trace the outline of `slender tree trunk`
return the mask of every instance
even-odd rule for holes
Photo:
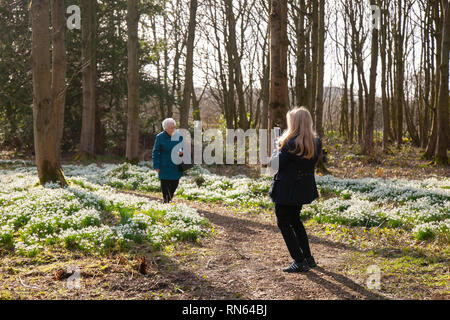
[[[228,87],[226,108],[228,111],[230,119],[232,120],[233,126],[232,128],[237,128],[238,126],[236,107],[235,92],[234,77],[235,79],[235,69],[234,65],[235,61],[233,57],[231,46],[229,41],[227,41],[226,46],[228,66],[228,77],[227,81]]]
[[[351,76],[350,91],[350,132],[349,143],[351,144],[353,143],[355,128],[355,108],[354,89],[354,80],[355,68],[353,63],[352,66]]]
[[[306,10],[305,0],[300,0],[300,8],[302,11],[297,14],[296,34],[297,42],[297,52],[296,63],[297,67],[296,72],[296,88],[297,106],[307,106],[308,104],[306,96],[305,79],[305,69],[306,65],[305,58],[306,60],[305,49],[306,36],[305,29],[305,19],[304,14]]]
[[[435,163],[448,165],[448,158],[447,154],[448,146],[449,122],[449,60],[450,38],[450,19],[449,0],[442,1],[443,7],[442,9],[444,22],[442,24],[442,36],[440,70],[440,83],[438,101],[436,106],[438,119],[437,124],[438,124],[437,131],[437,142],[435,158]]]
[[[420,132],[421,146],[424,150],[428,142],[428,138],[430,123],[430,111],[431,107],[430,100],[432,65],[430,57],[431,56],[430,43],[430,28],[432,20],[430,14],[430,4],[427,2],[425,10],[425,16],[423,28],[423,37],[424,41],[423,52],[422,54],[425,62],[424,71],[424,78],[423,101],[424,109],[423,124]]]
[[[380,31],[381,33],[381,49],[380,47],[381,65],[382,70],[381,73],[381,79],[382,101],[383,129],[383,151],[387,153],[388,147],[389,129],[390,121],[389,108],[389,104],[387,96],[387,78],[386,71],[387,73],[386,56],[386,38],[387,18],[386,20],[387,11],[386,7],[382,6],[382,27]]]
[[[362,139],[363,135],[362,135],[364,128],[364,106],[363,89],[361,77],[362,76],[358,71],[357,74],[359,87],[358,85],[358,144],[362,145]]]
[[[271,57],[269,105],[270,111],[270,128],[275,127],[280,127],[282,131],[287,128],[286,119],[286,114],[289,108],[288,84],[287,69],[287,51],[289,42],[287,36],[287,0],[271,0],[272,6],[270,16],[271,35],[270,36],[270,51]]]
[[[188,128],[189,113],[191,100],[191,91],[193,87],[193,56],[195,36],[196,29],[197,11],[198,4],[197,0],[190,0],[190,16],[188,30],[188,35],[186,53],[186,58],[185,81],[183,91],[183,99],[180,110],[180,128]]]
[[[317,78],[318,74],[317,70],[318,64],[318,57],[319,51],[318,47],[319,29],[319,2],[315,0],[311,1],[312,11],[311,13],[312,17],[311,45],[311,66],[310,70],[311,76],[310,101],[309,109],[311,113],[312,118],[316,119],[315,112],[316,114],[316,107],[317,83]]]
[[[349,124],[348,120],[349,94],[348,82],[349,72],[349,60],[350,58],[348,54],[344,54],[343,61],[342,63],[337,62],[340,64],[344,81],[343,93],[341,99],[341,110],[340,116],[339,129],[341,134],[345,139],[347,143],[350,143]],[[344,39],[343,48],[348,48],[348,28],[347,17],[344,13],[343,19],[344,17]],[[337,30],[336,33],[337,36]],[[331,89],[330,92],[331,95]]]
[[[66,83],[67,63],[65,39],[66,26],[64,2],[57,0],[52,0],[51,3],[52,31],[52,41],[53,45],[52,56],[52,100],[55,105],[55,118],[57,130],[56,141],[56,148],[58,151],[58,162],[61,163],[61,144],[63,135],[64,123],[64,115],[66,95]]]
[[[322,139],[324,135],[323,122],[323,105],[324,101],[323,97],[324,87],[324,61],[325,25],[325,0],[320,0],[318,11],[318,31],[316,39],[317,43],[317,66],[316,70],[317,74],[316,78],[315,113],[315,128],[317,133]],[[322,156],[321,158],[320,156],[316,165],[317,169],[321,172],[325,174],[329,174],[330,173],[325,166]]]
[[[134,163],[139,161],[139,55],[138,50],[139,46],[138,37],[138,25],[139,19],[138,4],[138,0],[128,0],[127,10],[128,10],[127,20],[128,32],[128,119],[127,128],[126,151],[126,156],[127,160]]]
[[[323,137],[324,133],[322,120],[323,118],[323,110],[324,72],[324,61],[325,25],[325,0],[320,0],[319,9],[319,27],[317,41],[317,81],[316,86],[315,109],[315,127],[319,137]]]
[[[81,132],[81,137],[79,153],[79,157],[84,158],[90,158],[95,157],[95,123],[96,101],[96,54],[95,56],[96,46],[95,42],[96,34],[96,1],[88,0],[81,0],[82,22],[82,60],[83,70],[82,74],[83,100],[82,125]]]
[[[374,147],[373,134],[374,130],[375,110],[376,85],[376,81],[378,60],[378,26],[372,28],[371,51],[371,60],[370,77],[369,81],[370,85],[369,93],[369,97],[366,109],[366,122],[364,138],[363,151],[364,154],[372,154],[374,151]],[[376,5],[376,1],[372,0],[370,5]]]
[[[397,120],[396,114],[396,110],[394,98],[395,94],[394,85],[394,76],[395,70],[394,66],[393,41],[392,39],[393,35],[392,33],[387,33],[388,39],[387,37],[388,49],[388,53],[387,58],[388,56],[387,62],[388,61],[387,67],[388,93],[388,100],[390,103],[391,108],[390,109],[390,114],[389,135],[393,143],[396,139],[396,118]]]
[[[179,97],[181,96],[180,92],[181,90],[179,85],[178,85],[180,77],[180,62],[182,50],[184,46],[182,43],[185,41],[180,41],[179,22],[179,18],[175,16],[174,26],[174,30],[177,32],[174,32],[174,57],[172,60],[173,64],[172,81],[172,86],[171,90],[176,102],[180,102],[182,99]],[[167,115],[171,118],[173,114],[172,105],[173,104],[169,103]],[[180,0],[176,0],[175,5],[177,9],[180,5]]]
[[[436,66],[434,78],[434,84],[432,92],[432,104],[433,108],[432,119],[433,119],[432,126],[432,132],[428,142],[427,148],[424,155],[424,158],[431,159],[435,156],[436,152],[436,148],[438,136],[438,98],[441,78],[440,73],[440,67],[442,44],[442,26],[441,15],[439,8],[440,6],[438,1],[434,1],[436,2],[432,2],[433,18],[435,22],[435,27],[436,33],[435,37],[436,41],[436,49],[435,60]]]
[[[164,46],[163,53],[164,60],[163,73],[163,80],[164,92],[169,93],[168,76],[170,62],[169,59],[169,50],[167,46]],[[163,103],[164,101],[167,107],[167,117],[172,117],[173,113],[173,100],[171,99],[167,99],[164,96]],[[163,14],[164,30],[164,41],[170,41],[167,36],[167,16]]]
[[[266,63],[263,63],[264,67],[264,71],[261,85],[262,89],[262,95],[263,103],[261,119],[261,128],[264,129],[268,129],[269,123],[269,100],[270,80],[269,82],[270,74],[270,54],[264,54],[262,58],[262,59],[266,60]],[[264,51],[267,52],[267,50]]]
[[[403,87],[404,75],[403,46],[404,35],[402,31],[402,24],[407,17],[402,17],[402,2],[405,0],[398,0],[398,18],[395,30],[395,53],[394,51],[396,69],[395,90],[397,118],[397,146],[399,149],[403,141],[403,118],[404,96]]]
[[[168,113],[166,110],[166,97],[165,93],[163,93],[158,96],[158,102],[161,118],[165,118],[168,117]],[[156,81],[158,86],[161,86],[161,57],[159,52],[156,53],[157,58],[156,58],[154,63],[156,64]],[[150,18],[151,22],[151,26],[153,35],[153,40],[156,44],[158,41],[158,30],[156,26],[156,16],[154,16]],[[163,41],[168,41],[165,37]],[[164,37],[166,32],[164,28]]]

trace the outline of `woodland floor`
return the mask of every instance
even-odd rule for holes
[[[174,202],[185,202],[207,217],[213,227],[212,235],[200,239],[196,242],[184,242],[169,246],[162,251],[152,251],[144,246],[135,248],[133,252],[103,257],[92,256],[72,251],[52,249],[34,258],[19,257],[0,251],[0,299],[446,299],[450,298],[449,248],[446,244],[413,240],[401,230],[355,227],[346,227],[334,224],[319,224],[311,220],[305,221],[312,252],[319,266],[306,273],[286,274],[280,270],[290,263],[291,259],[277,226],[273,212],[265,210],[249,212],[225,205],[204,203],[176,198]],[[427,160],[419,160],[419,149],[408,146],[370,162],[353,152],[350,146],[334,144],[329,150],[330,160],[327,166],[333,175],[341,177],[372,177],[421,179],[429,177],[450,177],[449,167],[427,166]],[[69,266],[77,266],[81,272],[81,289],[67,289],[65,269]],[[229,166],[220,168],[206,167],[223,175],[231,175],[238,172],[250,175],[258,173],[256,169],[239,166]],[[380,288],[369,290],[367,267],[374,264],[381,269]],[[135,193],[144,197],[161,199],[161,193]],[[139,271],[143,267],[142,256],[149,263],[144,273]]]

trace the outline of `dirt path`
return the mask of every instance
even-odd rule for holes
[[[346,256],[353,248],[309,234],[311,250],[319,266],[306,273],[288,274],[280,270],[292,262],[273,215],[261,214],[246,214],[235,212],[230,208],[214,204],[206,204],[177,198],[174,202],[183,202],[196,209],[210,221],[216,231],[213,237],[203,239],[197,244],[179,244],[172,255],[168,256],[169,261],[160,266],[158,271],[179,290],[181,299],[351,299],[390,299],[388,297],[367,289],[365,285],[368,275],[355,275],[351,277],[345,274]],[[157,200],[161,198],[136,193],[134,194]]]

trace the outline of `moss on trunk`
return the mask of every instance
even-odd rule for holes
[[[54,183],[58,183],[61,187],[67,186],[67,182],[65,178],[64,173],[61,167],[60,166],[56,166],[51,163],[47,160],[44,160],[42,165],[41,168],[39,176],[40,184],[43,185],[50,182]]]
[[[139,159],[140,158],[136,157],[134,158],[130,160],[131,159],[126,159],[126,162],[131,164],[136,165],[139,163]]]
[[[448,166],[449,162],[448,163],[448,159],[447,157],[443,157],[436,155],[434,158],[434,160],[433,165],[436,166],[434,165],[439,165]]]
[[[316,167],[317,171],[323,174],[331,174],[331,172],[326,168],[324,163],[322,157],[320,157],[317,162]]]

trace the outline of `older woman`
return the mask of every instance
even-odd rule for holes
[[[158,173],[158,177],[161,182],[161,190],[163,194],[163,201],[166,203],[171,202],[182,174],[178,168],[178,165],[173,162],[172,155],[172,150],[177,147],[179,156],[183,156],[183,137],[176,130],[176,124],[175,120],[171,118],[167,118],[162,123],[163,131],[157,135],[152,152],[153,167]]]

